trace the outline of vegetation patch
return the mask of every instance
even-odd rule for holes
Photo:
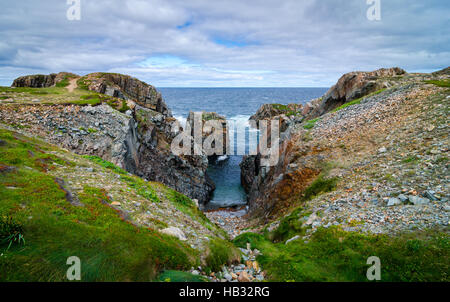
[[[212,271],[216,272],[221,271],[223,265],[229,265],[233,263],[237,263],[240,262],[240,253],[238,249],[231,243],[227,241],[217,238],[213,238],[215,239],[210,239],[209,245],[209,249],[208,254],[206,258],[206,271],[208,272]]]
[[[355,104],[360,104],[362,100],[373,96],[381,93],[386,90],[385,88],[383,89],[381,89],[366,96],[356,99],[344,104],[337,108],[332,111],[333,112],[337,112],[341,110],[350,106],[357,105]]]
[[[93,281],[155,281],[162,270],[187,270],[191,267],[199,265],[198,252],[176,238],[162,234],[154,230],[136,226],[126,221],[117,211],[106,204],[108,198],[105,190],[87,186],[76,194],[84,207],[78,207],[67,202],[65,193],[55,181],[55,177],[40,169],[40,159],[47,158],[47,165],[59,158],[47,153],[57,149],[52,146],[7,130],[0,129],[0,138],[4,143],[0,148],[0,166],[4,167],[14,165],[14,172],[0,173],[0,233],[1,238],[0,249],[4,251],[0,259],[0,281],[66,281],[67,258],[74,255],[80,258],[82,265],[81,279],[86,282]],[[96,158],[90,159],[124,177],[130,177],[134,183],[141,184],[136,177],[123,174],[109,164]],[[58,160],[59,164],[68,165],[66,160]],[[151,185],[142,180],[143,184]]]
[[[206,277],[199,275],[194,275],[188,272],[179,271],[168,270],[164,272],[158,277],[158,281],[163,282],[209,282],[209,281]]]
[[[112,163],[105,160],[97,156],[93,156],[85,155],[83,157],[92,161],[96,163],[105,168],[113,170],[116,173],[125,175],[129,173],[118,167]]]
[[[262,253],[257,259],[268,273],[268,281],[328,281],[354,281],[363,282],[367,281],[366,272],[370,265],[366,264],[367,259],[372,256],[380,257],[381,263],[381,282],[399,281],[418,282],[431,281],[448,282],[450,242],[448,234],[432,231],[417,233],[405,234],[394,237],[386,235],[365,235],[354,232],[346,232],[338,227],[332,227],[327,229],[321,228],[314,233],[306,244],[301,238],[286,245],[282,242],[278,243],[272,241],[266,236],[253,233],[240,234],[234,241],[235,245],[242,248],[246,247],[247,242],[251,244],[251,248],[258,248]]]
[[[308,130],[313,128],[319,119],[320,118],[316,118],[316,119],[309,120],[304,124],[303,128]]]
[[[444,79],[442,80],[426,80],[425,82],[429,84],[432,84],[439,87],[449,88],[450,86],[450,79]]]

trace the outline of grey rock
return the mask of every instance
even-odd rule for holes
[[[400,205],[402,204],[401,200],[397,198],[389,198],[387,205],[389,207],[393,206]]]
[[[430,203],[430,200],[426,198],[422,198],[418,196],[414,196],[410,195],[409,198],[409,200],[412,204],[417,205],[426,205]]]
[[[406,196],[407,195],[402,194],[398,195],[398,200],[399,198],[401,202],[406,203],[408,201],[408,197]]]
[[[289,243],[300,238],[300,236],[298,235],[295,236],[287,240],[285,244],[287,245]]]

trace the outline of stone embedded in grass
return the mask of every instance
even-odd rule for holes
[[[286,245],[291,242],[296,240],[300,238],[300,236],[298,235],[295,236],[289,239],[285,242]]]
[[[177,237],[178,239],[182,241],[186,241],[187,239],[184,233],[179,228],[173,227],[169,227],[159,231],[161,232],[161,233],[172,236]]]

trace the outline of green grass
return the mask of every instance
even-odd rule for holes
[[[188,272],[179,271],[167,270],[162,273],[157,279],[161,282],[209,282],[209,281],[206,277],[199,275],[194,275]]]
[[[441,80],[427,80],[425,81],[426,83],[435,85],[439,87],[443,87],[446,88],[450,87],[450,79],[445,79]]]
[[[362,100],[373,96],[381,93],[386,90],[385,88],[374,92],[366,96],[356,99],[344,104],[339,107],[335,108],[332,112],[337,112],[341,110],[350,106],[357,105],[355,104],[360,104]]]
[[[87,80],[86,77],[81,77],[81,78],[77,80],[77,85],[79,89],[85,90],[89,90],[89,86],[91,83],[91,81]]]
[[[93,156],[85,155],[83,157],[92,161],[96,163],[105,168],[112,170],[117,173],[125,175],[129,173],[118,167],[112,163],[105,160],[97,156]]]
[[[273,281],[367,281],[366,273],[369,266],[365,263],[370,256],[378,256],[381,261],[381,281],[387,282],[392,281],[441,281],[446,282],[450,281],[448,274],[450,261],[449,257],[450,243],[448,234],[432,231],[420,233],[406,234],[395,237],[384,235],[365,235],[354,232],[346,232],[337,227],[332,227],[328,229],[320,228],[315,232],[307,244],[301,239],[292,242],[287,245],[273,242],[265,236],[253,233],[246,233],[237,237],[233,242],[238,246],[244,248],[248,241],[253,248],[259,249],[263,255],[256,258],[268,273],[268,280]]]
[[[316,119],[309,120],[304,124],[303,128],[308,130],[313,128],[319,119],[320,118],[314,118]]]
[[[230,265],[234,262],[240,262],[240,253],[233,244],[227,241],[217,238],[213,238],[215,239],[210,239],[208,256],[206,258],[206,266],[205,270],[208,272],[212,271],[217,272],[221,271],[224,264]]]
[[[320,174],[305,190],[303,193],[303,195],[302,199],[305,201],[309,200],[322,193],[329,192],[335,189],[336,186],[338,181],[338,178],[326,178],[325,179],[324,174]]]
[[[154,230],[135,226],[124,220],[115,209],[108,206],[107,192],[103,189],[86,186],[78,195],[79,200],[84,206],[74,206],[66,200],[66,194],[55,181],[54,177],[46,172],[52,170],[52,162],[71,167],[71,162],[48,153],[57,148],[0,128],[0,197],[0,217],[12,217],[15,223],[23,227],[20,231],[27,244],[13,244],[0,258],[0,281],[65,281],[67,268],[66,261],[69,256],[78,256],[81,260],[81,270],[82,281],[147,281],[156,280],[161,270],[186,270],[198,264],[198,252],[176,238],[164,235]],[[91,158],[102,168],[111,169],[123,176],[121,172],[108,163],[95,158]],[[5,250],[10,243],[1,242],[0,249]],[[138,178],[133,176],[133,182],[139,184]]]
[[[63,79],[59,82],[54,85],[57,87],[61,87],[65,88],[66,87],[70,84],[70,80],[74,78],[76,76],[72,75],[73,76],[69,75],[65,75]]]
[[[271,104],[272,107],[277,110],[282,112],[287,116],[294,116],[302,114],[298,111],[292,110],[288,105],[280,104]]]
[[[402,160],[403,163],[418,163],[420,161],[420,157],[419,159],[418,157],[414,155],[415,156],[410,156]]]

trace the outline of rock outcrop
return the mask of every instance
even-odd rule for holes
[[[78,77],[77,75],[70,73],[65,72],[61,72],[57,74],[43,75],[40,74],[36,75],[31,75],[23,76],[18,78],[13,81],[12,87],[22,87],[41,88],[50,87],[55,85],[63,80],[67,77]]]
[[[401,76],[406,74],[406,71],[397,67],[385,69],[385,68],[370,72],[351,72],[343,75],[334,86],[332,86],[324,96],[318,105],[312,113],[312,118],[322,115],[342,105],[355,99],[363,97],[378,90],[389,87],[391,85],[384,79],[391,77]]]
[[[227,126],[227,122],[225,117],[220,115],[215,112],[201,112],[201,121],[198,121],[198,127],[201,127],[202,147],[206,139],[211,136],[215,132],[221,132],[222,143],[222,147],[221,151],[215,152],[211,154],[207,154],[209,161],[213,161],[217,159],[218,156],[225,155],[227,152],[228,137]],[[195,112],[190,112],[186,121],[187,125],[191,130],[191,136],[194,137]],[[211,149],[211,153],[216,147],[216,140],[211,140],[209,146]],[[209,121],[216,121],[218,122],[217,126],[221,129],[215,129],[213,125],[208,125],[207,122]]]
[[[277,165],[270,167],[261,166],[260,162],[256,156],[245,156],[241,164],[241,182],[248,194],[250,214],[267,222],[278,217],[294,206],[298,206],[320,192],[322,186],[332,186],[334,180],[347,177],[344,182],[348,182],[348,175],[355,175],[346,170],[348,165],[354,165],[359,172],[360,166],[371,168],[375,161],[372,156],[380,157],[390,153],[391,149],[380,144],[385,139],[392,140],[393,136],[386,133],[396,131],[397,135],[411,142],[418,135],[409,128],[403,132],[404,126],[400,126],[409,113],[408,108],[422,106],[422,102],[428,102],[430,94],[439,92],[439,88],[428,85],[426,81],[438,76],[440,80],[446,77],[444,71],[434,74],[407,74],[400,68],[391,68],[365,73],[358,72],[346,74],[323,97],[312,101],[303,106],[300,115],[304,118],[290,123],[287,129],[282,133],[280,143],[280,157]],[[338,107],[359,97],[361,100],[345,108]],[[391,125],[395,122],[399,125],[397,130]],[[415,115],[409,119],[419,121]],[[427,116],[422,114],[421,119],[426,120]],[[381,153],[376,150],[388,150]],[[318,226],[315,222],[310,225]],[[387,87],[385,91],[378,91]],[[436,127],[429,127],[432,131]]]
[[[152,86],[131,76],[114,73],[93,73],[85,76],[80,79],[79,82],[90,90],[115,97],[128,100],[132,100],[144,107],[159,112],[166,116],[171,116],[171,113],[164,101],[160,93]]]
[[[80,87],[126,100],[129,110],[124,114],[112,108],[105,103],[96,106],[62,105],[51,104],[51,99],[42,100],[46,104],[1,104],[0,121],[7,124],[18,124],[27,129],[28,133],[40,136],[51,142],[70,150],[78,154],[95,155],[113,163],[124,169],[145,179],[160,182],[202,203],[208,202],[215,187],[207,175],[208,159],[206,155],[178,156],[173,154],[171,150],[172,140],[182,129],[177,121],[172,116],[160,93],[152,86],[127,75],[95,73],[80,78],[78,82]],[[65,78],[65,74],[46,76],[49,83],[38,80],[33,76],[15,81],[17,85],[29,85],[29,87],[44,87],[39,85],[49,85],[59,77]]]

